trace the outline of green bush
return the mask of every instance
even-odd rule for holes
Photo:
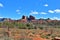
[[[41,35],[42,39],[43,38],[49,39],[49,37],[45,35]]]
[[[39,29],[43,30],[43,27],[39,27]]]
[[[32,38],[20,38],[20,40],[32,40]]]
[[[53,38],[57,36],[54,34],[51,35],[52,39]]]
[[[47,34],[47,36],[51,36],[51,34]]]

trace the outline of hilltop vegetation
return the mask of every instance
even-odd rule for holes
[[[22,18],[22,19],[17,20],[7,19],[9,18],[4,18],[0,19],[1,23],[0,21],[0,27],[7,27],[12,28],[16,27],[22,29],[34,29],[42,27],[49,27],[60,28],[60,20],[52,20],[49,18],[45,19],[39,18],[41,19],[34,19],[36,18],[31,15],[30,14],[29,18],[23,15]]]

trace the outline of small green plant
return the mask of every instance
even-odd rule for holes
[[[47,36],[51,36],[51,34],[47,34]]]
[[[50,37],[46,36],[45,35],[46,39],[50,39],[48,38]]]
[[[20,40],[32,40],[32,38],[20,38]]]
[[[49,37],[45,35],[41,35],[42,39],[43,38],[49,39]]]
[[[42,30],[43,28],[44,27],[40,27],[38,28]]]
[[[53,38],[57,36],[54,34],[51,35],[52,39]]]
[[[20,40],[24,40],[24,38],[20,38]]]

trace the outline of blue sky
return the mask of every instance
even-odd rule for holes
[[[36,17],[37,19],[40,18],[47,18],[56,19],[60,20],[60,0],[0,0],[0,18],[7,18],[16,19],[20,19],[22,16],[23,15],[27,16],[32,15]]]

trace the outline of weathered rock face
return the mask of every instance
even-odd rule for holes
[[[31,15],[28,17],[27,17],[23,15],[22,18],[22,22],[25,22],[35,20],[35,17]]]
[[[27,17],[23,15],[22,18],[21,22],[22,21],[23,22],[27,22]]]
[[[55,37],[54,40],[60,40],[60,37]]]
[[[29,17],[30,20],[35,20],[35,17],[31,15]]]
[[[23,19],[27,19],[27,17],[23,15],[22,18]]]

